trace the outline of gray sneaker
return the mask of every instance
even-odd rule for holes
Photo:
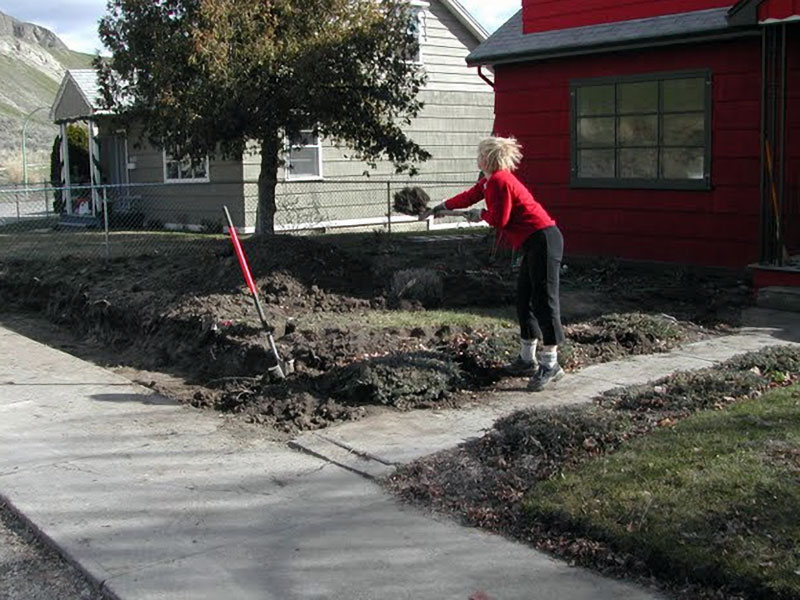
[[[503,367],[504,372],[509,375],[522,377],[523,376],[529,376],[534,375],[537,371],[538,364],[536,360],[528,361],[523,360],[521,356],[518,354],[514,360]]]
[[[546,386],[550,385],[563,378],[565,374],[564,370],[557,364],[553,367],[549,368],[543,365],[540,365],[535,375],[528,381],[527,389],[531,391],[542,391]]]

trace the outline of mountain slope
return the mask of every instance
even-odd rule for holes
[[[30,120],[26,137],[32,178],[41,179],[48,171],[37,167],[49,161],[49,154],[57,129],[49,120],[49,109],[53,102],[66,68],[88,68],[91,64],[93,56],[71,51],[54,33],[40,26],[22,22],[0,12],[0,80],[12,84],[0,86],[0,182],[17,175],[21,164],[22,129],[25,117],[40,106],[48,109],[36,111]]]

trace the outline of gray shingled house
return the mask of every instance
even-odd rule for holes
[[[69,70],[65,75],[51,111],[51,119],[63,128],[70,122],[86,122],[90,129],[90,154],[96,157],[92,170],[92,183],[118,187],[108,189],[115,198],[116,210],[136,211],[146,219],[172,227],[196,229],[210,222],[220,222],[222,204],[228,205],[236,223],[247,230],[254,227],[260,155],[251,153],[240,160],[207,159],[203,164],[193,166],[140,139],[139,132],[114,129],[109,115],[100,109],[98,85],[94,70]],[[426,107],[407,129],[409,135],[432,154],[432,159],[421,166],[417,180],[432,184],[431,194],[441,196],[457,191],[476,177],[475,148],[478,141],[493,130],[493,90],[464,60],[487,37],[487,33],[456,0],[411,1],[419,15],[420,61],[428,74],[428,82],[421,95]],[[276,218],[277,227],[342,226],[386,223],[387,181],[396,180],[391,163],[381,164],[366,177],[367,165],[347,157],[347,150],[326,139],[318,139],[309,134],[301,140],[293,140],[277,191],[278,214]],[[97,192],[93,202],[79,204],[67,197],[68,212],[97,212]],[[72,184],[64,175],[63,184]]]

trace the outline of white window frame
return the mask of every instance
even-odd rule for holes
[[[713,158],[712,121],[713,104],[712,73],[708,69],[702,70],[659,72],[634,75],[610,76],[586,79],[577,79],[570,82],[571,105],[570,116],[571,158],[571,173],[570,184],[574,188],[696,190],[707,191],[711,189],[711,170]],[[651,147],[657,151],[656,177],[636,178],[627,178],[619,175],[619,161],[616,154],[622,147],[617,140],[620,117],[624,114],[619,112],[616,101],[617,86],[637,82],[658,83],[658,105],[649,115],[657,117],[658,129],[656,144]],[[579,160],[578,123],[580,119],[578,104],[578,93],[580,89],[597,85],[604,86],[614,86],[614,113],[590,116],[590,118],[614,118],[614,144],[603,148],[615,152],[615,171],[613,176],[601,178],[595,177],[581,177],[579,171]],[[667,115],[683,113],[703,113],[704,135],[703,145],[687,144],[676,146],[703,150],[703,177],[693,178],[667,178],[662,174],[661,161],[662,152],[672,147],[663,141],[663,118]],[[705,80],[705,90],[702,108],[693,108],[687,111],[666,111],[663,105],[662,84],[669,80],[692,79]]]
[[[165,149],[162,149],[162,159],[164,183],[171,184],[207,183],[210,183],[210,167],[208,155],[204,158],[205,170],[206,176],[201,178],[168,178],[168,162],[173,162],[181,160],[167,154]]]
[[[323,168],[323,148],[321,135],[316,134],[316,144],[311,144],[300,146],[292,146],[291,140],[285,135],[285,142],[284,179],[287,181],[319,181],[324,179]],[[294,175],[291,166],[291,158],[292,150],[296,148],[297,150],[305,148],[317,148],[317,174],[313,175]],[[314,135],[312,130],[301,130],[300,135],[308,134]]]

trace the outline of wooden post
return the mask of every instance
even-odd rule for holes
[[[111,257],[110,252],[109,227],[108,202],[107,195],[107,191],[104,186],[102,196],[103,210],[104,230],[104,234],[105,256],[108,261]]]
[[[71,187],[70,174],[69,149],[69,143],[67,133],[67,126],[63,121],[60,125],[61,137],[61,159],[62,175],[61,180],[64,186],[62,193],[65,203],[66,214],[72,214],[72,203],[70,185]]]
[[[96,187],[101,184],[98,166],[99,154],[99,149],[96,137],[96,126],[90,119],[87,124],[89,139],[89,145],[90,179],[92,203],[92,215],[96,216],[97,212],[97,208],[100,201],[99,193]]]
[[[388,233],[391,234],[392,232],[392,213],[391,190],[391,182],[387,180],[387,225]]]

